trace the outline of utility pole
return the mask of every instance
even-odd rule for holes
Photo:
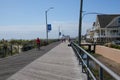
[[[81,0],[80,5],[80,10],[79,23],[79,27],[78,40],[78,44],[80,47],[81,43],[81,35],[82,29],[81,31],[82,27],[82,15],[83,9],[82,11],[83,7],[83,0]]]

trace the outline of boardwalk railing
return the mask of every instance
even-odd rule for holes
[[[76,43],[72,42],[71,41],[71,45],[76,55],[78,60],[79,60],[79,64],[83,65],[82,66],[82,72],[85,72],[87,75],[87,79],[90,80],[120,80],[120,76],[119,76],[103,64],[94,57],[89,53],[85,51],[82,47],[78,46]]]

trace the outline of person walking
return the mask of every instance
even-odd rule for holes
[[[38,37],[36,40],[38,50],[40,50],[40,39]]]

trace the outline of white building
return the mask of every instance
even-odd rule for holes
[[[93,37],[90,37],[94,39],[92,39],[93,41],[94,42],[104,42],[102,43],[110,42],[114,40],[120,40],[120,14],[112,14],[108,15],[97,15],[96,20],[93,24],[92,33],[93,31]]]

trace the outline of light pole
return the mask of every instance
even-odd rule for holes
[[[82,26],[82,19],[85,15],[90,14],[100,14],[102,13],[90,12],[92,13],[87,13],[83,15],[82,16],[83,10],[83,0],[81,0],[80,3],[80,10],[79,21],[79,25],[78,38],[78,44],[80,47],[81,43],[81,38]]]
[[[46,41],[48,44],[48,31],[47,18],[47,14],[50,9],[53,9],[53,7],[51,7],[45,11],[46,24]]]
[[[81,43],[81,33],[82,29],[81,31],[82,23],[82,17],[83,5],[83,0],[81,0],[80,5],[80,10],[79,23],[79,27],[78,40],[78,44],[80,47]]]

